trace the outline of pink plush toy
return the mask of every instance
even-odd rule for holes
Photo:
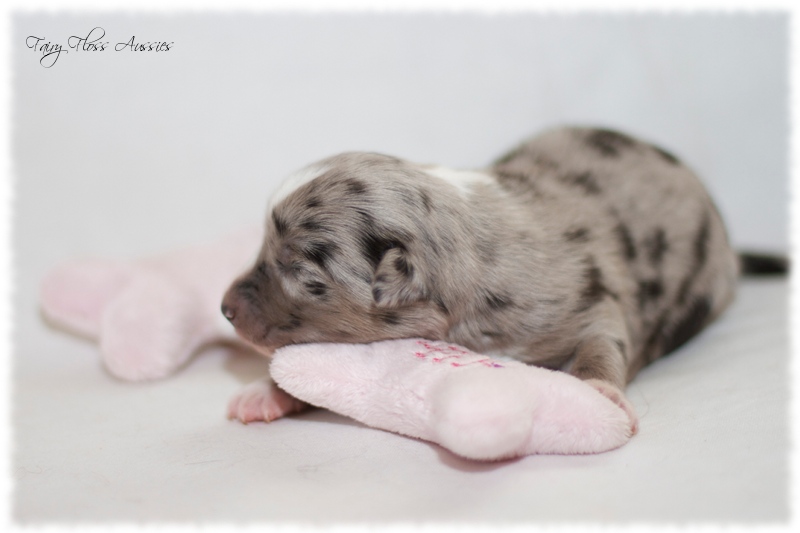
[[[624,445],[636,428],[626,411],[586,383],[566,374],[476,354],[459,346],[421,339],[402,339],[364,345],[314,344],[287,346],[274,353],[271,368],[272,377],[249,385],[230,401],[228,415],[244,422],[273,420],[311,404],[330,409],[368,425],[437,443],[464,457],[479,460],[494,460],[531,454],[575,454],[603,452]],[[110,372],[123,380],[161,379],[179,369],[202,345],[221,340],[237,340],[232,328],[222,317],[218,307],[228,285],[246,266],[260,245],[261,229],[254,227],[216,243],[134,262],[88,260],[68,263],[54,270],[41,283],[41,305],[44,315],[54,324],[99,341],[103,361]]]
[[[565,373],[529,366],[516,361],[499,361],[444,342],[415,339],[402,339],[364,345],[314,344],[285,347],[276,352],[271,365],[271,374],[281,388],[306,402],[327,408],[372,426],[437,443],[463,457],[479,460],[493,460],[535,454],[577,454],[602,452],[621,446],[631,437],[630,419],[623,410],[591,386]]]

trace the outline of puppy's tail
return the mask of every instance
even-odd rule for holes
[[[748,276],[759,275],[780,275],[789,273],[790,263],[789,258],[785,256],[747,252],[740,252],[739,255],[741,273]]]

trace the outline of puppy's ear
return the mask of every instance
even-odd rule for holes
[[[391,308],[409,304],[421,300],[425,294],[425,290],[420,273],[416,268],[405,249],[399,247],[387,250],[377,267],[373,277],[372,286],[372,294],[375,305],[384,308]]]

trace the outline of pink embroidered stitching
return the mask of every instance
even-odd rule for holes
[[[457,361],[450,361],[450,365],[454,367],[464,367],[469,365],[480,364],[489,368],[504,368],[502,365],[487,357],[464,362],[458,361],[463,357],[477,356],[478,355],[454,345],[442,345],[423,340],[418,340],[417,344],[424,347],[426,351],[418,351],[414,352],[414,356],[420,359],[426,359],[428,355],[437,354],[437,356],[430,359],[433,363],[441,363],[448,360],[454,359]]]

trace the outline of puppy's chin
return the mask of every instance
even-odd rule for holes
[[[258,346],[258,345],[251,344],[255,351],[264,356],[270,359],[274,353],[277,349],[277,347]]]
[[[271,345],[258,344],[254,342],[237,331],[237,335],[238,339],[251,349],[259,354],[267,357],[271,357],[275,350],[279,349],[279,346]]]
[[[254,339],[254,336],[239,328],[233,327],[238,341],[242,343],[252,350],[260,354],[269,357],[282,345],[273,341],[269,337],[260,339]]]
[[[252,349],[258,353],[267,357],[271,357],[276,350],[289,345],[314,342],[337,342],[333,340],[317,338],[313,336],[306,338],[302,335],[294,337],[283,332],[278,331],[272,328],[268,334],[260,338],[256,339],[244,332],[236,330],[237,336]]]

